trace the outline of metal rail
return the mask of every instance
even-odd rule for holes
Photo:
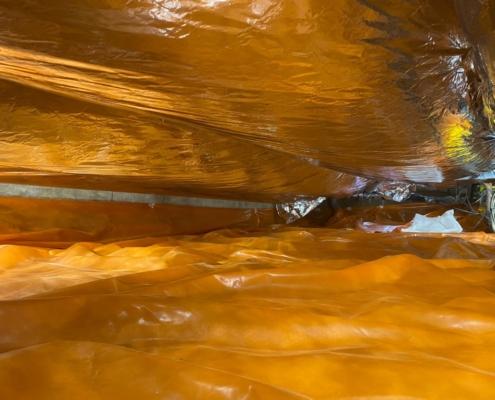
[[[50,199],[84,201],[94,201],[113,202],[132,203],[155,204],[167,204],[185,206],[191,206],[211,208],[262,209],[273,208],[274,204],[269,203],[234,200],[203,198],[162,195],[112,191],[66,188],[4,183],[0,183],[0,197],[22,197],[27,198]]]

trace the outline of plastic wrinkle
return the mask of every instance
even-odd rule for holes
[[[399,6],[393,2],[349,0],[287,1],[222,1],[74,0],[68,5],[57,0],[45,0],[42,7],[34,7],[31,0],[4,0],[0,2],[0,111],[3,117],[0,123],[0,180],[10,182],[232,198],[289,201],[295,197],[345,197],[363,190],[371,180],[432,183],[453,186],[456,179],[493,170],[492,122],[493,118],[491,18],[489,1],[485,6],[468,0],[412,0]]]
[[[408,398],[491,399],[495,394],[493,382],[495,366],[491,352],[495,345],[494,236],[475,232],[458,235],[425,235],[398,233],[376,235],[352,230],[291,228],[283,230],[251,232],[233,230],[212,232],[205,235],[142,239],[104,245],[81,243],[62,250],[9,245],[0,248],[2,279],[0,283],[0,397],[17,399],[134,398],[276,399],[327,398]]]

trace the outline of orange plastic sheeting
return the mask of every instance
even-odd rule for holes
[[[345,197],[362,189],[366,183],[364,179],[318,167],[296,158],[250,143],[245,143],[230,137],[225,137],[205,128],[174,121],[97,106],[0,81],[0,111],[5,117],[0,122],[0,143],[4,151],[0,156],[0,181],[41,185],[193,196],[203,195],[208,197],[259,200],[288,199],[299,194]]]
[[[404,225],[412,221],[416,213],[432,217],[439,216],[448,210],[454,209],[456,218],[463,228],[465,232],[485,231],[489,230],[487,219],[481,213],[473,210],[469,210],[465,205],[447,205],[420,203],[402,204],[390,204],[382,206],[368,206],[363,204],[348,208],[339,208],[327,223],[327,227],[338,228],[346,228],[366,230],[365,222],[370,222],[377,225],[377,227],[396,226]]]
[[[290,195],[344,195],[361,190],[362,182],[353,175],[376,179],[453,184],[454,179],[492,169],[494,147],[489,139],[493,121],[491,4],[464,0],[413,0],[399,3],[388,0],[166,0],[44,0],[41,8],[32,0],[0,0],[0,179],[128,190],[139,190],[224,196],[278,198]]]
[[[204,399],[493,399],[495,395],[495,307],[494,236],[482,234],[455,236],[377,235],[329,230],[290,230],[250,234],[234,231],[215,232],[203,236],[170,238],[148,247],[139,247],[140,242],[105,245],[80,244],[64,251],[13,246],[1,247],[2,278],[0,292],[4,299],[0,304],[0,399],[18,399]]]
[[[161,204],[150,205],[144,204],[90,201],[49,200],[0,197],[0,244],[22,244],[47,247],[67,247],[77,242],[106,242],[150,236],[160,236],[205,233],[216,229],[229,227],[244,228],[254,228],[271,225],[275,222],[276,214],[273,209],[235,209],[181,206]]]

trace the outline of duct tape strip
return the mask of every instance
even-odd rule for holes
[[[96,190],[80,189],[57,187],[50,187],[29,185],[0,183],[0,197],[19,197],[43,199],[84,201],[96,201],[130,203],[142,203],[151,205],[156,204],[166,204],[212,208],[263,209],[272,208],[275,206],[270,203],[217,199],[174,196],[150,194]]]

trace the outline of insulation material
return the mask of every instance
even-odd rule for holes
[[[155,399],[159,398],[244,399],[366,399],[389,398],[493,399],[495,395],[493,349],[495,342],[494,237],[478,233],[421,236],[404,234],[377,235],[330,229],[288,229],[271,232],[222,231],[201,236],[136,241],[106,245],[77,244],[65,250],[4,246],[0,250],[2,277],[0,284],[0,397],[7,399]]]
[[[319,207],[328,200],[324,197],[318,197],[320,198],[308,199],[294,199],[294,201],[287,203],[277,204],[276,209],[278,215],[288,224],[300,221],[304,218],[309,216]]]
[[[227,197],[278,199],[294,196],[345,196],[363,189],[364,181],[356,176],[396,181],[450,184],[456,178],[492,169],[493,149],[491,141],[493,102],[491,87],[491,2],[479,0],[416,0],[401,2],[382,0],[239,0],[167,0],[45,0],[41,6],[34,0],[0,0],[0,142],[0,178],[5,181],[86,187]]]

